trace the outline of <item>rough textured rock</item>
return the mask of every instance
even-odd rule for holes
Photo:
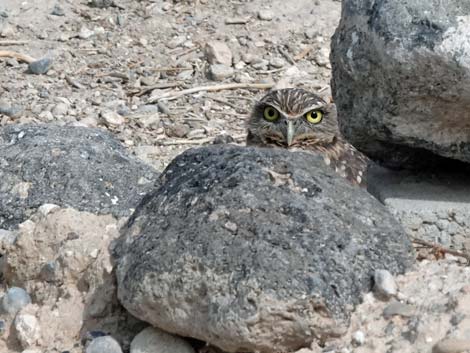
[[[369,169],[368,178],[368,191],[375,196],[396,216],[410,236],[417,237],[429,242],[434,242],[457,249],[470,250],[470,220],[468,216],[470,212],[470,183],[468,179],[468,172],[449,172],[445,171],[429,173],[425,172],[395,171],[375,166]]]
[[[195,353],[195,352],[191,345],[183,339],[165,332],[157,328],[151,327],[147,327],[134,338],[131,344],[130,353],[168,353],[172,352],[177,353]]]
[[[128,216],[144,194],[152,188],[156,174],[151,168],[131,157],[122,145],[109,134],[102,130],[79,127],[13,125],[0,129],[0,178],[2,182],[0,188],[0,228],[11,228],[25,220],[32,210],[45,203],[52,203],[91,212],[119,216]]]
[[[319,156],[276,149],[259,149],[230,146],[213,146],[189,151],[177,157],[161,176],[161,189],[145,198],[136,211],[115,248],[117,261],[118,295],[125,307],[135,316],[167,331],[204,340],[227,351],[289,351],[307,346],[316,338],[322,338],[344,332],[352,305],[358,302],[362,291],[371,290],[374,269],[385,268],[393,273],[402,272],[412,263],[413,254],[410,243],[401,227],[378,201],[362,189],[353,187],[330,170]]]
[[[88,331],[104,331],[118,338],[123,347],[128,347],[132,338],[147,325],[131,317],[118,302],[116,284],[109,248],[110,242],[118,236],[118,229],[124,220],[118,221],[110,215],[96,215],[86,212],[44,205],[28,220],[19,225],[18,229],[13,231],[17,240],[13,243],[0,244],[2,252],[7,254],[4,258],[1,275],[6,286],[22,286],[31,295],[33,304],[26,305],[20,312],[36,318],[41,331],[42,340],[38,345],[44,351],[52,350],[60,352],[68,350],[77,343],[77,338]],[[8,330],[15,318],[11,315],[3,315],[7,329],[0,337],[0,352],[7,351],[7,344],[15,333]]]
[[[391,166],[410,166],[433,163],[434,154],[470,162],[470,152],[470,38],[468,30],[470,23],[470,3],[458,0],[428,1],[411,0],[406,2],[382,0],[375,1],[345,0],[342,4],[341,22],[332,40],[333,94],[337,106],[341,128],[346,137],[357,147],[370,156]]]
[[[2,311],[11,314],[15,314],[22,308],[27,305],[31,303],[31,299],[28,293],[24,289],[17,287],[12,287],[7,290],[2,299],[1,304]]]

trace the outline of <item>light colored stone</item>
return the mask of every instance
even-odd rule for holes
[[[85,353],[122,353],[122,350],[119,344],[113,337],[109,336],[104,336],[93,339],[86,349]]]
[[[68,111],[69,107],[69,105],[63,102],[60,102],[53,108],[51,112],[54,117],[61,117],[66,115]]]
[[[100,113],[100,117],[103,123],[108,126],[120,126],[124,124],[126,120],[124,117],[117,113],[113,111],[103,111]]]
[[[364,344],[365,342],[365,334],[363,331],[357,330],[359,331],[355,331],[352,336],[352,340],[353,344],[357,345],[359,346]]]
[[[221,64],[230,67],[232,64],[232,53],[229,47],[225,42],[217,41],[211,41],[206,44],[205,51],[207,59],[210,64]]]
[[[14,325],[16,332],[17,338],[23,348],[27,348],[37,343],[41,336],[41,332],[39,324],[37,319],[34,315],[21,313],[16,316],[14,321]]]
[[[2,307],[3,311],[12,314],[16,314],[20,310],[27,305],[31,303],[31,299],[28,293],[24,289],[16,287],[12,287],[7,290],[2,299]]]
[[[194,350],[188,342],[177,336],[165,332],[157,328],[149,327],[139,333],[131,342],[130,353],[194,353]]]
[[[234,72],[233,68],[220,64],[215,64],[211,65],[209,70],[210,78],[215,81],[222,81],[232,76]]]
[[[270,10],[266,9],[259,10],[257,15],[260,20],[267,21],[271,21],[274,17],[274,13]]]
[[[397,286],[395,280],[393,276],[389,271],[385,270],[375,270],[374,277],[374,290],[379,297],[382,297],[387,299],[397,294]]]
[[[461,353],[465,352],[470,351],[470,339],[447,338],[440,341],[433,346],[432,353]]]

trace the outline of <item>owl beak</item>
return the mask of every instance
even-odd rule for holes
[[[295,129],[293,121],[288,121],[287,124],[287,145],[290,146],[291,146],[294,139],[295,133]]]

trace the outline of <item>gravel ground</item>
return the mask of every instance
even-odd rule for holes
[[[329,0],[263,1],[257,0],[218,1],[212,0],[178,1],[142,1],[120,0],[113,1],[33,0],[27,1],[1,0],[0,5],[0,71],[0,124],[47,123],[98,126],[111,131],[135,154],[161,171],[173,157],[188,148],[211,142],[219,136],[230,135],[236,142],[244,143],[244,122],[253,100],[263,95],[262,87],[291,85],[321,92],[325,97],[329,97],[330,65],[328,61],[330,38],[339,20],[341,3]],[[459,259],[453,258],[437,261],[431,256],[424,260],[418,263],[414,271],[395,279],[399,292],[389,300],[377,299],[372,293],[367,294],[352,319],[350,332],[343,338],[311,347],[312,352],[470,352],[470,269]],[[234,83],[255,87],[210,91],[198,91],[178,97],[173,97],[178,90]],[[27,64],[41,58],[49,59],[33,65]],[[29,71],[48,71],[44,74],[34,74]],[[103,8],[98,7],[107,3],[114,5]],[[52,346],[46,352],[58,352]]]

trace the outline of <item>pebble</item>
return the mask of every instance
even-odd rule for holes
[[[263,59],[261,59],[261,60],[251,64],[251,65],[254,69],[261,70],[267,70],[269,63],[267,60]]]
[[[318,34],[318,32],[316,28],[310,28],[306,30],[305,33],[306,38],[311,39],[315,38]]]
[[[14,321],[14,325],[16,332],[17,338],[23,348],[27,348],[33,345],[40,339],[41,335],[40,329],[38,321],[35,316],[28,314],[18,314]]]
[[[82,39],[87,39],[91,37],[95,34],[94,31],[91,30],[84,26],[82,27],[81,28],[79,34],[78,32],[78,37]]]
[[[385,270],[375,270],[374,275],[374,284],[375,282],[374,288],[375,294],[379,297],[386,299],[388,299],[397,294],[397,286],[395,280],[393,276],[389,271]]]
[[[3,245],[12,245],[16,241],[17,235],[12,231],[4,229],[0,229],[0,247]]]
[[[221,64],[230,67],[232,64],[232,52],[228,46],[225,42],[217,41],[211,41],[206,44],[205,48],[205,52],[207,60],[210,64]]]
[[[234,73],[234,72],[233,68],[220,64],[214,64],[210,66],[209,70],[210,78],[215,81],[222,81],[227,78],[231,77]]]
[[[267,21],[271,21],[274,17],[274,16],[273,12],[269,10],[264,9],[259,11],[257,15],[260,20]]]
[[[432,353],[462,353],[470,350],[470,339],[447,338],[440,341],[432,347]]]
[[[189,139],[197,139],[204,138],[206,137],[205,130],[203,129],[195,129],[188,132],[187,137]]]
[[[2,299],[2,310],[10,314],[15,314],[22,308],[27,305],[31,303],[31,298],[27,292],[23,289],[18,287],[12,287],[7,290]]]
[[[363,331],[357,330],[359,331],[355,331],[352,336],[352,342],[356,345],[363,345],[365,342],[365,335]]]
[[[0,114],[1,114],[14,118],[19,117],[23,111],[23,107],[16,105],[11,105],[5,101],[0,101]]]
[[[175,123],[177,124],[172,124],[165,129],[165,134],[166,132],[167,136],[172,137],[182,138],[186,136],[189,133],[190,129],[187,125],[179,123]]]
[[[113,111],[103,111],[100,113],[100,117],[103,124],[109,127],[114,126],[119,126],[123,125],[126,121],[124,117]]]
[[[92,0],[89,4],[90,7],[102,8],[106,8],[114,5],[114,0]]]
[[[35,74],[44,74],[48,72],[51,67],[53,62],[52,58],[46,57],[41,59],[40,59],[33,62],[28,65],[28,69],[30,73]]]
[[[119,344],[113,337],[109,336],[96,337],[98,338],[93,339],[86,349],[85,353],[122,353],[122,350]]]
[[[281,58],[274,58],[270,60],[269,65],[273,67],[274,68],[281,68],[285,66],[285,61]]]
[[[194,353],[195,351],[188,342],[178,336],[172,335],[154,327],[148,327],[142,331],[132,340],[130,348],[130,353],[165,353],[169,352],[182,353]]]
[[[51,12],[51,15],[60,16],[65,16],[65,12],[62,7],[58,4],[55,4]]]
[[[330,64],[329,56],[330,52],[328,48],[326,47],[321,47],[316,53],[314,57],[314,60],[318,66],[325,67],[329,68]]]
[[[69,107],[69,105],[63,102],[60,102],[53,108],[51,112],[54,117],[61,117],[66,115],[68,111]]]
[[[415,307],[411,305],[398,302],[399,301],[394,301],[384,308],[383,315],[385,318],[389,318],[393,316],[398,315],[405,317],[410,317],[414,315],[415,313]]]

